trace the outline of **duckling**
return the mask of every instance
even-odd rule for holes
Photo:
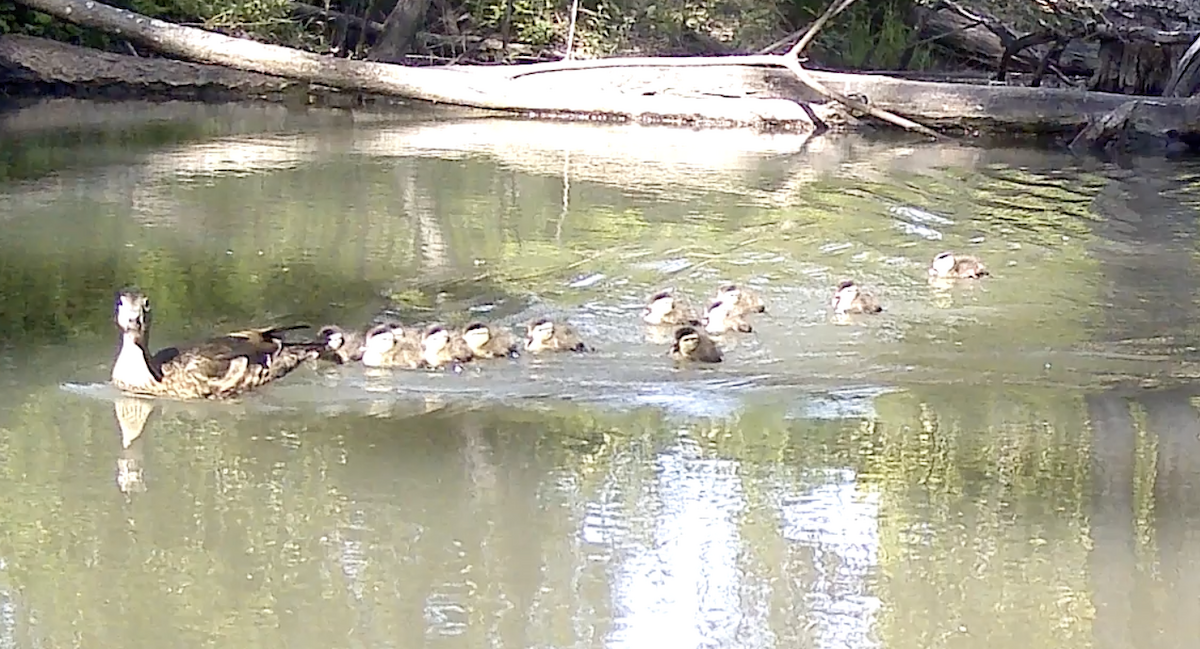
[[[460,364],[469,362],[475,358],[465,339],[440,324],[435,324],[426,329],[422,341],[423,358],[428,367],[437,368],[452,364],[456,365],[456,370],[461,370]]]
[[[722,362],[722,354],[718,346],[700,329],[690,326],[685,326],[677,329],[674,334],[675,340],[669,352],[670,356],[676,361],[693,361],[709,363],[717,363]]]
[[[365,367],[400,367],[410,369],[416,369],[423,366],[422,349],[421,341],[415,333],[395,323],[382,323],[372,327],[366,332],[360,360]]]
[[[735,311],[735,303],[721,300],[717,300],[710,304],[706,312],[704,323],[704,330],[710,335],[720,335],[728,331],[734,330],[744,333],[751,333],[753,330],[750,324],[746,322],[741,312]]]
[[[647,306],[643,309],[642,318],[646,324],[657,326],[666,325],[678,325],[698,319],[691,308],[678,299],[669,291],[662,291],[650,297]]]
[[[395,367],[408,369],[431,368],[441,367],[458,360],[452,348],[450,331],[439,325],[432,326],[421,334],[394,324],[382,324],[374,327],[367,333],[361,360],[364,365],[370,367]]]
[[[716,300],[730,303],[734,314],[757,313],[762,313],[766,311],[764,302],[760,295],[751,289],[731,283],[723,285],[718,288]]]
[[[365,334],[357,331],[348,331],[336,325],[327,325],[318,330],[318,337],[324,341],[328,352],[323,355],[339,364],[361,360],[363,353],[363,346],[365,342]]]
[[[472,348],[464,336],[465,331],[455,330],[448,330],[449,339],[447,352],[452,360],[457,363],[461,364],[469,362],[477,358]]]
[[[460,335],[476,358],[498,358],[507,357],[514,358],[518,356],[520,346],[512,334],[506,329],[493,328],[481,322],[475,322],[466,326]]]
[[[953,252],[945,251],[935,256],[929,269],[929,276],[936,278],[959,278],[976,279],[990,274],[981,261],[974,256],[956,256]]]
[[[876,302],[872,296],[864,291],[853,280],[846,280],[839,284],[831,301],[831,305],[835,314],[858,313],[867,313],[874,314],[882,312],[883,308]]]
[[[568,324],[555,322],[548,318],[540,318],[531,322],[528,326],[524,346],[527,351],[535,353],[545,351],[558,352],[563,351],[586,352],[591,350],[578,336]]]
[[[186,347],[168,347],[151,355],[148,350],[151,327],[151,307],[149,297],[133,289],[123,289],[116,294],[114,319],[121,334],[121,344],[111,372],[111,383],[126,393],[184,399],[222,399],[235,397],[284,376],[306,361],[318,358],[325,346],[323,342],[290,343],[284,341],[284,332],[308,327],[304,325],[256,328],[233,332]]]

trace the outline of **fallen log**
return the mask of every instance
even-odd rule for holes
[[[4,74],[5,85],[11,93],[23,86],[32,87],[43,86],[52,92],[54,85],[74,96],[219,101],[241,100],[260,98],[283,102],[289,96],[305,97],[309,84],[299,81],[221,67],[160,58],[138,57],[89,49],[40,38],[18,35],[0,35],[0,69]]]
[[[74,88],[77,96],[246,99],[250,98],[336,106],[339,95],[345,104],[361,106],[400,100],[382,95],[343,92],[321,86],[187,62],[105,53],[33,37],[0,35],[0,67],[22,72],[28,81]],[[1101,92],[1001,86],[987,84],[913,81],[876,74],[850,74],[813,71],[809,73],[821,84],[842,94],[868,97],[873,105],[949,131],[988,134],[1060,135],[1069,141],[1086,125],[1098,122],[1136,97]],[[694,60],[620,59],[477,68],[472,77],[494,75],[520,89],[528,84],[543,93],[569,92],[582,82],[601,92],[654,92],[668,70],[671,85],[685,92],[711,92],[714,87],[751,95],[770,93],[803,101],[820,99],[784,70],[758,66],[699,66]],[[1128,128],[1141,129],[1167,144],[1177,142],[1181,135],[1200,131],[1187,110],[1196,100],[1144,97],[1139,107],[1145,119],[1120,122]],[[455,116],[485,113],[456,111]]]
[[[856,109],[865,103],[847,97],[865,99],[869,110],[898,114],[954,132],[1059,135],[1069,139],[1132,100],[1143,99],[1136,107],[1146,118],[1116,120],[1146,137],[1125,140],[1168,143],[1196,140],[1200,133],[1186,100],[1167,98],[1148,98],[1080,90],[910,81],[877,74],[851,74],[803,70],[792,58],[777,56],[634,58],[560,62],[513,66],[457,66],[415,68],[325,57],[277,46],[243,40],[154,20],[97,3],[78,0],[24,0],[38,9],[54,9],[78,23],[106,29],[169,54],[303,80],[305,89],[327,86],[380,95],[403,96],[435,103],[505,111],[525,115],[710,126],[731,125],[779,126],[810,130],[838,114],[832,105],[819,103],[831,95]],[[115,54],[74,54],[42,67],[44,75],[70,69],[77,80],[87,76],[99,85],[121,76],[115,72],[127,58],[136,75],[146,76],[142,65],[189,66],[174,72],[177,84],[203,83],[212,70],[176,61],[142,59]],[[108,68],[102,75],[87,71],[96,59]]]
[[[198,62],[209,63],[345,89],[469,107],[546,116],[704,126],[762,126],[820,131],[824,125],[815,111],[792,100],[775,97],[682,96],[664,93],[646,95],[598,93],[582,84],[569,93],[539,93],[535,87],[518,88],[495,75],[483,75],[462,67],[418,68],[321,56],[276,45],[261,43],[165,22],[89,0],[21,0],[27,6],[77,24],[107,31],[161,52]]]
[[[1170,156],[1184,154],[1200,144],[1200,139],[1195,135],[1200,129],[1200,102],[1187,102],[1182,105],[1166,105],[1149,99],[1130,100],[1103,117],[1088,124],[1069,144],[1070,149],[1077,152],[1085,151],[1117,155],[1156,153]]]
[[[0,36],[0,83],[8,95],[55,96],[125,100],[224,102],[241,101],[264,101],[310,107],[335,108],[394,107],[413,103],[396,96],[345,91],[322,85],[223,67],[162,58],[140,57],[101,51],[30,36],[8,34]],[[456,116],[471,114],[456,110]]]

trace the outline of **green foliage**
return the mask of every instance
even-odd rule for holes
[[[599,55],[621,52],[708,51],[706,44],[722,44],[726,47],[760,47],[779,31],[780,13],[773,3],[754,2],[749,0],[584,0],[579,4],[575,40],[577,51]],[[568,39],[571,4],[541,0],[514,0],[512,12],[512,35],[515,40],[539,46],[562,46]],[[468,0],[463,6],[483,31],[500,31],[506,0]]]
[[[22,34],[70,42],[84,42],[90,45],[98,45],[83,37],[86,31],[74,25],[60,22],[49,15],[29,8],[12,0],[0,0],[0,34],[7,33]]]
[[[756,51],[821,14],[828,3],[824,0],[776,0],[768,3],[751,0],[584,0],[580,1],[573,47],[583,57],[619,54],[696,54]],[[310,30],[307,23],[290,17],[287,0],[117,0],[114,5],[157,18],[288,45],[320,49],[327,35]],[[886,68],[895,66],[913,37],[907,22],[914,0],[889,0],[875,3],[859,2],[825,26],[810,50],[815,60],[833,66]],[[540,48],[562,48],[569,38],[571,3],[554,0],[512,0],[509,32],[510,40]],[[119,45],[111,36],[60,22],[9,0],[0,0],[0,32],[24,33],[104,48]],[[492,36],[502,32],[507,0],[465,0],[445,15],[469,16],[471,21],[454,25],[453,33],[462,28],[479,36]],[[909,66],[919,68],[929,64],[928,49],[919,49]],[[426,30],[434,32],[443,30],[433,12]],[[375,8],[379,20],[393,4],[386,1]],[[357,14],[365,9],[334,4],[333,8]]]
[[[228,32],[237,35],[245,34],[255,38],[294,45],[298,45],[306,40],[304,25],[291,18],[287,0],[172,0],[178,4],[175,10],[184,12],[203,23],[205,28]]]
[[[558,30],[556,24],[558,17],[555,10],[562,8],[549,0],[514,0],[511,12],[510,37],[515,41],[542,47],[554,44]],[[506,4],[504,0],[467,0],[463,5],[463,9],[471,15],[477,27],[489,32],[499,32],[502,27]]]
[[[912,0],[886,0],[881,2],[857,2],[826,24],[810,47],[810,55],[824,65],[853,69],[895,69],[900,61],[901,54],[915,39],[914,31],[908,23],[916,3]],[[826,0],[791,0],[786,14],[793,24],[800,26],[809,24],[823,14],[829,4]],[[918,47],[908,67],[912,69],[922,69],[930,64],[930,50],[926,45]]]
[[[110,0],[108,4],[148,16],[182,24],[198,25],[238,35],[298,46],[313,37],[305,35],[305,25],[290,18],[286,0]],[[0,0],[0,33],[14,33],[47,38],[103,49],[114,48],[121,41],[109,34],[60,21],[44,13],[30,9],[12,0]]]

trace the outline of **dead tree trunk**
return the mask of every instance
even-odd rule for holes
[[[398,0],[385,22],[385,29],[383,37],[371,50],[367,60],[389,62],[400,62],[412,50],[418,32],[425,18],[430,4],[430,0]]]
[[[716,93],[684,96],[658,91],[631,93],[601,91],[587,86],[587,78],[564,93],[562,83],[549,91],[536,82],[517,82],[514,76],[464,67],[420,68],[325,57],[285,47],[246,40],[165,22],[90,0],[20,0],[28,6],[67,21],[113,33],[161,52],[193,61],[220,65],[345,89],[469,107],[543,116],[704,126],[766,126],[815,130],[814,116],[797,101],[775,97],[723,96]],[[756,65],[781,65],[782,57],[757,57]],[[713,66],[738,66],[734,61],[708,62]],[[674,65],[666,60],[659,65],[668,69]]]

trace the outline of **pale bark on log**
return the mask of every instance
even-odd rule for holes
[[[1176,63],[1175,69],[1163,90],[1163,95],[1171,97],[1189,96],[1193,95],[1200,84],[1200,36],[1197,36]]]

